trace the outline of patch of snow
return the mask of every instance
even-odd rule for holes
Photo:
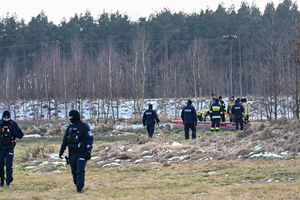
[[[46,155],[53,159],[59,159],[59,158],[58,154],[52,153],[50,154],[48,154]]]
[[[208,161],[214,159],[211,157],[205,157],[198,159],[198,161]]]
[[[45,161],[43,162],[37,165],[41,166],[44,166],[49,164],[49,162],[47,161]]]
[[[94,160],[100,157],[94,156],[90,158],[92,159],[90,160]]]
[[[282,155],[288,155],[288,151],[284,151],[284,152],[279,153]]]
[[[190,156],[188,155],[183,155],[181,156],[176,156],[169,159],[167,160],[171,161],[182,160],[184,160]]]
[[[159,162],[153,162],[149,163],[152,165],[161,164]]]
[[[126,151],[128,152],[133,152],[133,149],[131,148]]]
[[[121,164],[117,163],[113,162],[114,163],[109,163],[102,166],[102,168],[115,166],[119,166]]]
[[[282,158],[282,156],[280,155],[268,152],[261,152],[263,153],[254,154],[250,156],[250,158],[263,157],[271,157],[278,158]]]
[[[22,137],[27,138],[39,138],[43,136],[36,134],[28,134],[30,135],[25,135]]]
[[[142,158],[146,159],[153,158],[155,155],[147,155]]]
[[[175,146],[180,146],[183,145],[177,142],[174,142],[170,145]]]
[[[254,151],[258,151],[261,150],[262,147],[260,145],[256,145],[253,149]]]
[[[28,166],[24,168],[28,169],[32,169],[37,167],[35,166]]]
[[[55,173],[59,173],[64,172],[60,170],[56,170],[52,172]]]
[[[274,179],[270,179],[266,180],[266,182],[272,182],[273,180]]]
[[[138,163],[143,161],[143,159],[139,159],[134,161],[136,162],[134,163]]]

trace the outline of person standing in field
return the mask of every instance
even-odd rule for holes
[[[193,130],[192,131],[192,139],[196,139],[196,132],[197,120],[197,116],[195,108],[192,104],[192,101],[190,100],[188,100],[187,105],[182,110],[181,114],[181,118],[183,121],[184,125],[185,139],[188,140],[189,138],[189,129]]]
[[[9,187],[13,180],[13,165],[14,153],[14,149],[16,145],[16,138],[20,139],[22,138],[24,134],[23,133],[16,122],[11,119],[11,115],[9,111],[4,111],[2,116],[2,120],[0,120],[0,177],[1,181],[0,182],[0,186],[4,187],[4,181],[6,181],[6,185]],[[5,165],[6,169],[5,171],[4,168]],[[5,176],[5,172],[6,170],[6,178]]]
[[[147,126],[147,130],[149,138],[151,138],[153,137],[155,124],[156,123],[158,124],[160,121],[158,117],[156,112],[153,109],[153,108],[152,104],[149,104],[148,110],[145,111],[143,115],[143,125],[144,127]]]
[[[71,123],[67,128],[65,132],[60,150],[59,155],[60,158],[63,159],[63,154],[67,146],[68,147],[69,153],[69,161],[71,168],[74,183],[78,192],[81,193],[84,186],[85,176],[85,169],[87,161],[91,158],[91,153],[93,141],[93,135],[90,129],[89,125],[81,121],[79,112],[76,110],[71,110],[69,113],[69,119]]]

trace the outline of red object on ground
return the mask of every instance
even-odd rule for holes
[[[234,127],[237,125],[233,122],[220,122],[220,127]],[[209,121],[207,122],[197,122],[197,127],[209,127],[211,126],[211,122]],[[182,120],[172,120],[172,122],[171,123],[175,125],[184,125]]]

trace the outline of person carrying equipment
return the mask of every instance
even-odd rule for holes
[[[77,189],[77,193],[81,193],[84,186],[85,173],[85,169],[87,161],[91,158],[91,153],[93,141],[93,135],[90,129],[89,125],[81,121],[79,112],[76,110],[71,110],[69,113],[69,119],[71,123],[67,128],[65,132],[60,150],[59,155],[60,158],[63,159],[63,154],[67,146],[68,147],[69,153],[69,160],[74,183]]]
[[[11,119],[11,116],[9,111],[4,111],[2,116],[2,120],[0,120],[0,177],[1,181],[0,182],[0,186],[2,187],[4,186],[4,182],[6,179],[6,185],[9,187],[13,180],[13,165],[14,153],[14,149],[16,145],[16,138],[20,139],[22,138],[24,134],[23,133],[16,122]],[[4,165],[6,168],[6,177],[5,179],[5,174]]]
[[[221,115],[225,112],[224,111],[222,107],[219,103],[219,101],[220,100],[216,99],[214,105],[213,103],[210,109],[210,111],[212,119],[211,127],[211,131],[217,131],[221,130],[219,128],[220,121],[221,119]]]

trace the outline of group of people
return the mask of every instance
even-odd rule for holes
[[[227,113],[230,122],[235,122],[236,130],[244,130],[244,123],[249,123],[250,106],[247,102],[246,98],[239,99],[241,98],[234,99],[234,95],[230,97],[227,109],[222,97],[221,95],[217,98],[215,94],[212,94],[212,98],[208,105],[208,109],[204,109],[197,111],[193,105],[191,100],[188,100],[187,105],[182,109],[181,116],[182,121],[183,119],[185,138],[186,140],[189,139],[189,131],[191,128],[192,134],[192,139],[196,139],[196,128],[198,121],[206,121],[206,117],[210,116],[211,122],[211,131],[220,131],[220,122],[225,122]],[[160,122],[157,113],[153,110],[153,106],[149,103],[149,108],[144,112],[143,117],[143,126],[147,126],[148,137],[152,138],[153,136],[155,124]]]
[[[70,165],[74,183],[78,192],[81,193],[84,186],[85,173],[85,169],[87,161],[91,158],[91,153],[93,141],[93,135],[89,126],[89,125],[81,121],[80,115],[77,110],[71,110],[69,113],[69,117],[70,123],[65,132],[59,154],[60,159],[64,159],[63,156],[65,150],[68,146],[68,156],[65,156]],[[13,167],[14,149],[16,145],[16,138],[21,139],[24,135],[16,122],[11,119],[11,115],[9,111],[4,111],[2,117],[0,121],[0,186],[3,187],[5,183],[9,187],[13,180]],[[3,168],[6,167],[6,170]]]

